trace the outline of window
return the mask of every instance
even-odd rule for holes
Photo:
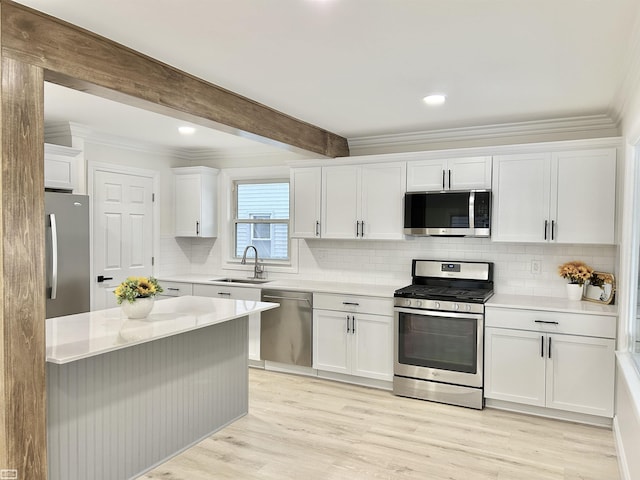
[[[235,201],[234,224],[234,258],[241,258],[247,246],[252,245],[257,249],[259,258],[267,260],[286,261],[290,260],[289,223],[289,185],[288,180],[277,180],[275,181],[235,181],[234,186]]]

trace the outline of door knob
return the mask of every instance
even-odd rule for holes
[[[104,282],[106,280],[113,280],[113,277],[106,277],[102,275],[98,275],[97,278],[97,282],[100,283]]]

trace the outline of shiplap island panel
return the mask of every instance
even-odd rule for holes
[[[247,319],[249,314],[275,308],[278,304],[185,296],[156,301],[153,311],[146,320],[129,320],[122,315],[119,308],[55,318],[47,320],[47,377],[49,480],[134,478],[246,414],[248,406]]]

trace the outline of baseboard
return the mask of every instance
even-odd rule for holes
[[[622,480],[632,480],[630,473],[628,469],[628,464],[623,442],[622,439],[619,428],[618,417],[614,415],[613,424],[614,441],[617,454],[619,472]]]
[[[485,401],[485,407],[522,413],[537,416],[579,423],[582,423],[596,426],[610,428],[612,427],[612,420],[611,418],[572,412],[542,407],[521,404],[499,400],[486,398]]]
[[[393,390],[393,382],[362,377],[342,374],[318,370],[317,373],[318,378],[331,380],[373,388],[391,391]]]

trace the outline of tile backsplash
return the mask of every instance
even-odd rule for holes
[[[297,274],[268,273],[269,278],[299,278],[328,281],[385,284],[402,286],[411,282],[411,260],[415,258],[446,260],[489,261],[494,262],[494,274],[495,292],[500,293],[561,297],[566,295],[564,287],[566,281],[558,276],[556,267],[569,260],[580,260],[600,271],[615,272],[617,250],[616,246],[590,246],[574,245],[497,243],[487,239],[473,238],[407,237],[407,240],[393,241],[338,240],[297,240],[299,252],[299,266]],[[219,273],[221,269],[219,243],[213,239],[189,239],[166,236],[161,239],[160,274],[167,275],[182,273]]]

